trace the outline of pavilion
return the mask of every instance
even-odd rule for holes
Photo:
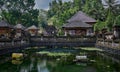
[[[65,37],[67,34],[72,35],[85,35],[83,36],[88,35],[89,35],[89,32],[92,27],[92,25],[90,25],[81,21],[73,21],[75,22],[71,22],[64,25],[63,25],[62,29],[63,28],[65,32]]]
[[[66,36],[67,34],[70,35],[86,35],[84,36],[89,35],[93,35],[93,26],[96,22],[96,20],[90,17],[81,11],[78,12],[69,19],[68,19],[66,24],[62,26],[62,27],[64,31],[64,35]]]
[[[70,22],[77,21],[82,21],[88,24],[91,24],[92,25],[96,23],[96,20],[88,16],[88,15],[81,11],[79,11],[69,19],[66,21],[70,23]]]
[[[28,26],[27,30],[30,34],[32,36],[36,36],[38,34],[38,30],[40,30],[34,25],[33,25],[29,27]]]
[[[57,30],[55,26],[53,25],[46,25],[44,29],[44,33],[43,31],[44,36],[53,36],[57,34]]]
[[[22,24],[18,24],[14,26],[14,27],[16,31],[16,37],[18,38],[22,36],[22,32],[26,29],[25,28]]]
[[[12,28],[13,28],[9,23],[4,20],[1,20],[0,23],[0,37],[5,37],[6,38],[10,37],[11,31],[12,33]]]
[[[24,30],[25,28],[22,24],[18,24],[14,26],[15,29],[20,30]]]

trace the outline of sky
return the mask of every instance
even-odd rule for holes
[[[35,4],[36,2],[35,7],[35,8],[40,9],[48,10],[49,8],[49,2],[53,1],[51,0],[35,0]],[[72,0],[61,0],[64,2],[70,1]]]

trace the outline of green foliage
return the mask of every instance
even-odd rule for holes
[[[113,25],[114,25],[114,16],[111,12],[111,10],[108,14],[108,16],[106,20],[107,28],[108,26],[109,30],[111,30]]]
[[[73,0],[73,2],[68,2],[62,3],[62,1],[60,0],[59,1],[53,0],[50,4],[50,9],[48,11],[48,20],[52,21],[53,25],[58,26],[56,27],[61,28],[62,25],[66,23],[67,20],[77,12],[79,11],[83,11],[84,12],[90,16],[96,19],[97,20],[98,20],[94,27],[95,30],[100,30],[105,27],[106,27],[110,28],[108,29],[111,30],[114,23],[118,23],[119,25],[119,19],[118,15],[120,15],[120,4],[115,4],[118,2],[115,0],[105,0],[107,6],[105,7],[103,6],[105,5],[103,5],[101,0]]]
[[[84,12],[90,16],[98,20],[98,22],[94,27],[96,31],[96,29],[100,30],[104,27],[108,27],[110,31],[112,28],[113,24],[120,24],[119,20],[120,10],[120,5],[119,3],[118,5],[116,0],[105,0],[107,6],[104,9],[104,6],[101,1],[102,0],[75,0],[67,2],[62,2],[62,0],[53,0],[51,1],[53,2],[49,3],[50,9],[48,11],[42,10],[40,10],[40,12],[36,9],[33,8],[35,4],[34,1],[36,0],[16,0],[0,0],[0,4],[1,16],[5,19],[10,23],[16,25],[14,24],[21,23],[26,26],[29,26],[33,24],[38,25],[39,22],[43,28],[46,24],[47,26],[47,22],[54,23],[52,24],[59,28],[58,29],[62,28],[62,25],[66,23],[67,20],[77,12],[79,11],[83,11]]]
[[[89,15],[97,20],[100,20],[98,21],[97,22],[94,27],[96,31],[97,30],[100,30],[105,27],[106,27],[110,30],[112,30],[112,27],[115,21],[115,17],[119,15],[120,14],[119,11],[120,5],[116,4],[118,5],[115,4],[117,3],[116,0],[105,0],[107,5],[107,8],[104,8],[102,3],[101,0],[86,0],[85,5],[83,7],[83,11]]]
[[[116,25],[120,25],[120,16],[119,14],[116,18],[115,23]]]
[[[2,17],[7,20],[10,24],[14,24],[14,25],[18,23],[21,23],[26,26],[29,26],[33,24],[37,25],[38,23],[38,15],[39,11],[37,9],[33,9],[34,5],[35,5],[34,0],[23,0],[25,1],[21,0],[1,0],[0,3],[0,8],[2,12]]]
[[[70,65],[74,63],[73,60],[75,59],[75,55],[69,55],[67,56],[62,56],[59,62],[59,64],[63,66],[66,65]]]
[[[54,56],[52,57],[56,56],[54,57],[65,56],[71,56],[71,53],[64,53],[52,52],[46,51],[42,51],[37,53],[42,55],[43,53],[43,55],[46,54],[48,56],[52,56],[50,57]]]
[[[106,16],[104,12],[104,9],[101,1],[99,0],[86,0],[85,5],[83,7],[83,11],[89,15],[90,16],[96,19],[97,20],[104,21],[105,20],[105,16]]]
[[[39,16],[38,17],[39,23],[41,26],[39,27],[45,27],[47,24],[47,11],[46,11],[42,9],[40,9],[39,12]]]
[[[50,9],[48,11],[48,15],[47,13],[48,19],[48,21],[54,23],[52,24],[58,27],[58,28],[62,28],[60,27],[64,24],[62,23],[65,23],[67,19],[71,17],[73,14],[74,13],[76,12],[76,9],[79,10],[75,7],[74,9],[72,5],[73,5],[72,2],[64,2],[63,4],[62,0],[59,0],[58,2],[55,0],[54,0],[50,3],[49,7],[50,5]]]
[[[105,21],[107,25],[107,26],[111,32],[112,28],[112,26],[113,26],[116,20],[116,17],[120,14],[119,9],[120,11],[119,7],[120,9],[120,5],[119,3],[118,5],[116,0],[105,0],[107,4],[107,8],[104,10],[107,15],[106,16],[106,21]]]
[[[103,29],[105,26],[106,28],[106,23],[104,22],[102,22],[98,20],[96,24],[94,25],[94,29],[95,31],[99,31]]]
[[[76,7],[80,10],[84,9],[83,8],[83,4],[84,5],[86,1],[84,0],[73,0],[74,7]]]

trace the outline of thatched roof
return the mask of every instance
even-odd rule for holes
[[[113,35],[113,32],[106,32],[105,35]]]
[[[54,25],[48,25],[46,26],[45,26],[43,34],[46,35],[52,35],[56,34],[57,29],[56,28]]]
[[[26,29],[29,30],[33,29],[38,30],[38,28],[34,25],[31,26]]]
[[[120,28],[120,25],[115,24],[114,26],[113,24],[113,28]]]
[[[0,27],[12,27],[9,23],[4,20],[1,20],[0,23]]]
[[[56,27],[53,25],[48,25],[44,28],[47,30],[56,30]]]
[[[68,20],[67,19],[68,22],[77,21],[82,21],[87,23],[91,23],[89,22],[94,23],[96,22],[96,20],[90,17],[81,11],[78,12]]]
[[[89,28],[93,26],[91,25],[81,21],[75,21],[73,22],[68,23],[64,25],[63,24],[63,28]]]
[[[18,24],[14,26],[14,28],[19,29],[25,29],[25,28],[22,24]]]

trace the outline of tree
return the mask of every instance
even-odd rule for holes
[[[110,11],[115,15],[118,13],[116,11],[119,4],[116,4],[119,2],[116,0],[105,0],[106,4],[107,5],[103,5],[107,7],[106,9],[107,13]]]
[[[47,11],[46,11],[42,9],[40,9],[39,12],[38,20],[39,20],[40,27],[45,27],[47,24]]]
[[[109,29],[111,32],[112,29],[113,24],[114,26],[114,19],[115,17],[111,11],[109,11],[106,21],[106,25]]]
[[[83,11],[89,15],[97,20],[104,21],[105,21],[106,17],[106,14],[104,12],[104,8],[101,0],[86,0],[85,5],[83,7]]]
[[[107,26],[109,29],[110,30],[111,30],[113,25],[114,25],[116,17],[120,14],[119,9],[120,11],[120,5],[116,3],[118,2],[115,0],[105,0],[106,2],[106,7],[107,5],[106,12],[107,16],[106,21]]]
[[[38,15],[39,11],[38,10],[33,8],[35,4],[34,1],[35,0],[1,0],[0,3],[0,8],[2,12],[2,17],[8,21],[8,22],[12,24],[21,23],[26,26],[31,26],[29,25],[36,24],[37,26],[38,22]]]
[[[102,1],[100,0],[74,0],[71,2],[64,2],[63,4],[61,0],[58,1],[54,0],[50,3],[50,9],[48,11],[48,20],[53,21],[54,22],[52,23],[60,28],[65,22],[66,24],[66,20],[67,20],[78,11],[82,11],[89,15],[90,16],[96,19],[98,23],[96,24],[95,25],[95,29],[99,29],[100,30],[104,27],[108,27],[109,29],[110,30],[111,30],[113,25],[115,22],[118,23],[119,16],[118,18],[116,18],[119,14],[120,16],[120,5],[119,3],[118,5],[116,0],[105,0],[107,6],[103,5]]]
[[[116,18],[114,25],[115,24],[120,25],[120,16],[119,14]]]
[[[74,7],[78,7],[79,10],[82,10],[83,8],[84,3],[85,5],[86,0],[73,0]]]
[[[70,19],[71,14],[73,13],[76,8],[74,10],[73,5],[72,7],[73,3],[69,1],[70,2],[64,2],[63,4],[62,0],[57,0],[59,1],[54,0],[49,4],[50,8],[48,11],[47,17],[48,15],[48,21],[52,22],[52,23],[60,28],[63,24],[64,22],[65,24],[65,22],[69,17]],[[71,9],[73,8],[73,10]]]

